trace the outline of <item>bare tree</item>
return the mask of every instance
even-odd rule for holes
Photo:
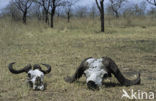
[[[111,6],[111,8],[114,13],[117,19],[118,17],[119,19],[119,10],[124,2],[128,1],[126,0],[110,0]]]
[[[22,12],[23,15],[22,20],[23,18],[23,23],[26,24],[27,18],[28,9],[29,9],[32,4],[32,1],[34,0],[13,0],[13,1],[18,9]]]
[[[62,12],[62,7],[57,7],[55,11],[55,15],[59,18],[61,16]]]
[[[66,0],[65,12],[67,16],[67,21],[70,22],[71,15],[72,7],[72,6],[78,2],[78,0]]]
[[[42,14],[42,9],[41,11],[42,6],[40,4],[36,3],[34,3],[31,7],[29,11],[29,16],[36,17],[37,17],[38,20],[41,20]]]
[[[97,7],[98,8],[100,13],[101,27],[101,32],[104,32],[104,0],[95,0]]]
[[[48,14],[49,14],[50,4],[51,0],[37,0],[37,3],[41,5],[43,7],[45,20],[46,23],[49,23],[49,19]]]
[[[50,12],[49,12],[51,16],[51,28],[55,27],[54,26],[54,23],[53,25],[54,21],[53,20],[54,18],[56,7],[63,6],[65,6],[66,2],[65,0],[51,0],[50,5],[51,9],[50,7]]]
[[[13,1],[10,1],[8,5],[7,4],[6,8],[1,11],[1,14],[3,14],[3,16],[5,15],[9,16],[7,15],[11,16],[12,20],[16,21],[21,20],[22,13],[20,11],[16,6]]]
[[[108,15],[109,15],[113,16],[114,14],[113,10],[112,9],[111,5],[107,5],[106,8],[106,12],[104,12]]]
[[[124,9],[123,11],[123,15],[124,17],[137,16],[143,16],[145,14],[146,4],[145,2],[141,2],[140,5],[136,4],[133,4],[133,6],[130,6]]]
[[[152,19],[156,17],[156,9],[153,7],[152,6],[148,12],[148,16],[149,14],[152,18]]]
[[[133,9],[135,17],[136,16],[142,16],[144,12],[142,8],[138,6],[140,5],[136,4],[135,4]]]
[[[90,18],[91,16],[94,20],[95,16],[99,15],[97,13],[97,11],[98,13],[97,8],[95,4],[93,4],[90,9],[89,14],[90,12]]]
[[[53,21],[55,13],[55,10],[57,6],[56,4],[56,0],[51,0],[51,6],[50,4],[51,8],[51,12],[50,10],[51,18],[51,28],[53,28],[54,24],[53,26]]]
[[[147,2],[155,6],[156,6],[156,0],[147,0]]]
[[[85,6],[77,6],[75,9],[75,15],[78,17],[82,18],[87,16],[87,12],[88,8]]]

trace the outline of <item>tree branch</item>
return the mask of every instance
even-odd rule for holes
[[[147,2],[151,4],[156,6],[156,0],[153,0],[153,3],[152,0],[147,0]]]
[[[97,0],[95,0],[96,2],[96,4],[99,10],[101,11],[101,8]]]

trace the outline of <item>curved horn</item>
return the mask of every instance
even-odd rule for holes
[[[64,78],[65,81],[71,83],[75,81],[80,78],[83,74],[87,67],[85,63],[87,59],[88,61],[89,58],[93,58],[91,57],[84,59],[81,63],[80,65],[75,72],[73,76],[69,77],[71,76],[66,76],[68,77]]]
[[[120,83],[122,85],[129,86],[133,85],[140,84],[141,80],[140,77],[140,73],[138,73],[138,77],[137,78],[133,80],[129,80],[125,78],[118,68],[118,67],[112,59],[108,57],[103,57],[103,63],[106,67],[108,69],[108,73],[113,73],[114,75]]]
[[[13,69],[13,64],[17,63],[15,62],[11,62],[13,63],[10,63],[8,67],[11,73],[17,74],[25,72],[27,72],[31,69],[31,65],[30,64],[26,66],[22,69],[18,70]]]
[[[41,64],[43,65],[48,68],[46,69],[48,70],[42,70],[42,67],[41,70],[44,74],[47,74],[51,72],[51,66],[48,64]]]

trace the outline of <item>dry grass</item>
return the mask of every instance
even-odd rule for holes
[[[66,21],[58,22],[54,29],[49,28],[48,26],[41,23],[35,21],[29,22],[27,26],[24,25],[19,22],[12,22],[8,19],[0,19],[0,82],[0,101],[108,101],[106,100],[113,101],[121,100],[121,97],[123,88],[127,90],[131,89],[145,91],[147,92],[152,91],[156,92],[156,61],[156,26],[147,26],[144,28],[139,26],[131,27],[115,26],[112,21],[111,27],[109,24],[106,28],[107,30],[105,34],[99,32],[99,23],[95,18],[93,21],[86,19],[81,19],[73,21],[67,25]],[[132,74],[138,71],[142,72],[141,73],[141,85],[127,87],[121,86],[110,87],[106,87],[103,85],[99,91],[92,91],[88,90],[85,81],[84,77],[78,81],[72,84],[65,83],[63,79],[65,76],[73,74],[76,68],[80,63],[83,59],[90,56],[97,57],[108,56],[115,60],[119,67],[122,72],[129,78],[134,78]],[[16,68],[21,68],[29,63],[33,64],[38,63],[49,63],[52,67],[52,72],[45,77],[46,81],[48,85],[46,90],[44,92],[40,91],[33,91],[25,84],[26,74],[13,75],[9,72],[7,67],[9,63],[14,61],[17,62]],[[110,83],[119,83],[114,77],[103,82]],[[127,101],[127,99],[122,99],[123,100]]]

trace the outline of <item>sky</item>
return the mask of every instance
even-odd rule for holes
[[[81,0],[77,3],[80,5],[84,5],[82,6],[88,5],[92,3],[95,3],[95,0]],[[9,1],[12,1],[10,0],[0,0],[0,13],[2,10],[3,9],[8,5]],[[143,1],[147,1],[145,0],[127,0],[130,1],[132,3],[139,3]],[[105,0],[106,2],[110,0]]]
[[[6,7],[6,4],[7,6],[10,0],[0,0],[0,10]]]

